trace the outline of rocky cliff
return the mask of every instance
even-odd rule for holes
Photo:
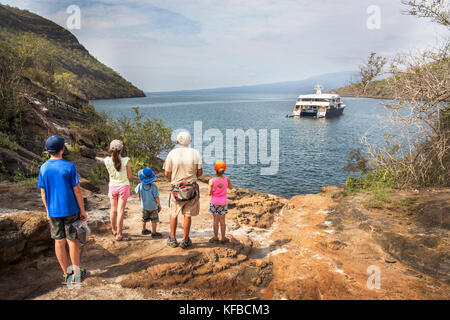
[[[27,176],[36,176],[39,169],[39,165],[43,160],[42,155],[44,148],[46,138],[54,134],[57,134],[65,138],[67,142],[73,145],[76,144],[81,148],[80,152],[89,157],[95,156],[94,145],[92,141],[92,136],[85,134],[77,129],[77,123],[84,123],[87,117],[86,108],[90,103],[81,97],[75,96],[70,103],[67,102],[31,80],[25,78],[22,82],[22,86],[27,89],[22,102],[21,130],[24,137],[20,144],[14,143],[7,144],[3,142],[0,146],[0,178],[10,178],[15,175],[20,174]]]
[[[71,80],[87,99],[125,98],[130,97],[142,97],[146,95],[132,84],[124,79],[116,72],[103,64],[93,57],[83,45],[81,45],[75,36],[64,28],[49,20],[25,10],[22,10],[5,5],[0,4],[0,39],[10,40],[21,34],[27,34],[32,35],[33,39],[43,39],[47,41],[46,46],[47,52],[54,61],[58,70],[58,74],[70,74],[75,78]]]

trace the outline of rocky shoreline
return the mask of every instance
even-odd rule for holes
[[[128,204],[124,230],[132,239],[128,242],[115,242],[108,229],[109,205],[105,185],[94,189],[88,180],[82,180],[90,226],[93,231],[91,239],[82,249],[82,263],[91,271],[79,290],[70,290],[58,283],[60,271],[52,247],[45,216],[36,187],[10,183],[0,183],[0,237],[0,251],[2,275],[0,275],[0,299],[449,299],[449,270],[448,215],[450,190],[431,190],[415,195],[418,199],[413,212],[364,209],[365,194],[343,198],[340,187],[324,187],[321,192],[287,199],[250,190],[237,188],[229,194],[230,210],[227,220],[227,235],[232,241],[226,245],[214,245],[207,242],[212,235],[211,217],[208,211],[207,176],[201,178],[201,214],[193,220],[192,233],[193,247],[189,250],[166,247],[169,217],[168,206],[169,184],[159,172],[157,182],[163,207],[158,228],[165,238],[156,240],[140,234],[140,212],[138,198],[133,194]],[[379,289],[368,288],[369,266],[376,266],[381,272],[381,285]],[[37,271],[41,277],[30,276]],[[405,190],[401,196],[411,196]],[[177,236],[181,237],[181,224]]]

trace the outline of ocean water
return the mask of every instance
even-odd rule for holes
[[[272,161],[272,171],[277,174],[261,175],[261,168],[268,168],[269,164],[261,162],[259,156],[256,163],[250,163],[249,152],[249,143],[246,139],[245,164],[228,163],[226,175],[230,177],[233,184],[239,187],[253,189],[281,196],[288,197],[299,194],[316,193],[325,185],[339,185],[345,182],[347,173],[342,170],[347,160],[350,150],[361,147],[361,138],[367,135],[372,143],[383,144],[387,113],[382,104],[384,100],[361,98],[342,98],[346,106],[343,116],[328,119],[294,118],[287,118],[286,115],[291,113],[298,95],[262,94],[222,94],[158,93],[142,98],[103,100],[91,101],[96,109],[117,116],[133,114],[132,107],[139,106],[142,113],[151,118],[161,119],[163,124],[175,130],[181,128],[189,130],[193,138],[202,141],[201,147],[204,158],[204,173],[214,175],[213,161],[220,153],[210,152],[207,147],[216,142],[212,139],[206,139],[205,133],[220,133],[222,137],[216,135],[216,140],[222,140],[223,146],[222,151],[225,161],[227,154],[226,143],[227,129],[254,129],[259,136],[260,130],[267,129],[268,151],[258,149],[258,155],[271,155],[272,138],[279,145],[279,162],[277,167]],[[272,128],[278,130],[279,139],[271,135]],[[202,132],[195,137],[194,127],[196,120],[197,132]],[[237,152],[236,147],[228,149]],[[201,131],[198,130],[201,122]]]

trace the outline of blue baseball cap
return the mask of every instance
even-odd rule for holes
[[[149,183],[155,180],[156,178],[156,176],[151,168],[144,168],[146,169],[141,169],[138,174],[140,179],[143,183]]]
[[[61,150],[64,146],[65,144],[65,140],[61,137],[57,135],[53,135],[46,140],[46,150],[50,152],[57,152]]]

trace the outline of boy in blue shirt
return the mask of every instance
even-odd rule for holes
[[[75,270],[75,276],[71,279],[74,281],[86,273],[86,269],[80,268],[80,257],[79,242],[77,238],[77,232],[75,228],[72,224],[78,220],[85,221],[87,217],[84,206],[84,202],[76,168],[74,164],[62,158],[65,142],[63,138],[55,135],[48,138],[46,142],[46,148],[50,155],[50,159],[41,166],[38,179],[38,186],[41,190],[41,197],[49,218],[51,236],[55,241],[55,252],[59,263],[63,272],[63,282],[66,283]],[[72,265],[70,270],[69,267],[66,249],[66,242],[68,243],[70,256]]]
[[[156,232],[156,226],[159,221],[158,214],[162,208],[160,202],[159,193],[158,189],[156,185],[152,183],[156,178],[156,176],[151,168],[146,168],[139,171],[139,177],[141,182],[135,189],[135,193],[139,194],[139,197],[141,201],[142,213],[142,234],[146,235],[150,233],[150,231],[146,229],[146,223],[150,221],[152,222],[152,230],[151,234],[153,238],[158,238],[163,237],[161,233]]]

